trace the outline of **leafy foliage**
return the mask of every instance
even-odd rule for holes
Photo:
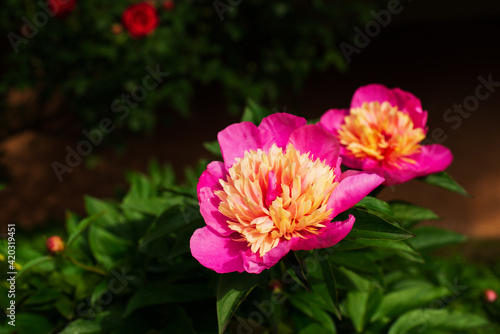
[[[258,275],[245,273],[217,274],[201,266],[190,254],[189,242],[194,231],[204,225],[196,196],[197,179],[206,165],[204,161],[196,168],[186,170],[186,185],[179,185],[171,167],[152,162],[148,176],[134,172],[128,173],[129,191],[120,198],[103,200],[87,196],[84,201],[88,217],[79,217],[72,212],[67,213],[65,231],[59,231],[66,241],[66,250],[52,256],[44,247],[45,237],[19,235],[16,263],[19,271],[16,282],[16,327],[9,325],[6,318],[0,324],[0,333],[40,334],[46,333],[264,333],[498,333],[500,329],[500,301],[488,302],[482,297],[486,289],[500,291],[500,267],[468,263],[460,257],[444,259],[431,252],[446,246],[464,243],[465,237],[455,232],[429,226],[419,226],[419,221],[439,218],[433,211],[402,201],[385,202],[368,195],[352,208],[333,219],[344,220],[351,214],[357,219],[353,229],[345,239],[330,248],[290,253],[280,263]],[[244,119],[257,123],[270,112],[251,101],[245,112]],[[1,239],[0,268],[7,273],[7,239]],[[10,285],[4,282],[0,287],[0,305],[6,309],[10,302],[6,295]],[[213,143],[206,146],[219,154],[218,146]]]

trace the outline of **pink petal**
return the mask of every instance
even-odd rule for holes
[[[273,138],[272,142],[268,142],[270,147],[272,143],[276,143],[277,147],[285,148],[289,138],[292,132],[298,128],[306,125],[307,123],[306,119],[300,117],[285,113],[275,113],[263,119],[258,128],[262,131],[266,131],[270,133]],[[266,150],[269,147],[265,147]]]
[[[321,117],[320,121],[318,124],[324,128],[329,132],[337,136],[337,131],[344,122],[344,118],[349,114],[349,109],[330,109],[324,113]]]
[[[190,240],[190,246],[192,255],[204,266],[219,273],[225,273],[237,271],[241,272],[245,271],[243,260],[240,254],[247,249],[246,243],[234,241],[229,237],[224,237],[219,235],[208,227],[204,227],[196,230]]]
[[[340,148],[340,153],[339,153],[342,158],[342,164],[350,168],[362,170],[364,169],[363,167],[365,163],[370,159],[368,158],[364,159],[359,159],[351,155],[345,146],[341,145]]]
[[[272,139],[272,134],[267,131],[260,131],[252,122],[243,122],[239,123],[233,124],[218,133],[218,139],[226,168],[228,169],[235,163],[235,159],[243,157],[245,151],[261,149]]]
[[[396,87],[393,91],[398,101],[398,106],[400,106],[401,110],[407,112],[411,118],[415,126],[424,129],[426,133],[427,116],[428,116],[427,112],[422,109],[421,101],[411,93],[404,91]]]
[[[421,152],[410,157],[416,161],[416,164],[407,163],[403,164],[401,169],[393,168],[386,168],[378,172],[386,178],[384,185],[394,185],[404,183],[411,179],[443,171],[449,166],[453,158],[451,151],[447,148],[438,144],[432,145],[425,145],[421,147]]]
[[[351,101],[351,108],[358,108],[362,106],[366,102],[379,101],[377,102],[382,103],[387,100],[391,105],[396,106],[403,107],[398,104],[399,101],[396,97],[392,90],[380,84],[370,84],[365,86],[359,87],[355,92]]]
[[[228,226],[227,221],[227,217],[221,214],[218,209],[220,200],[214,192],[217,190],[222,190],[222,187],[219,182],[220,178],[225,180],[227,173],[224,164],[221,162],[215,161],[208,164],[207,168],[200,177],[197,188],[198,196],[200,207],[200,211],[207,225],[214,229],[218,233],[225,236],[229,235],[234,232]]]
[[[296,243],[292,248],[292,250],[309,250],[323,248],[327,248],[332,246],[336,244],[347,236],[351,230],[355,221],[355,217],[350,214],[348,219],[344,221],[330,222],[326,227],[322,229],[318,235],[312,236],[307,239],[299,239]]]
[[[357,203],[383,182],[384,182],[384,178],[374,173],[371,173],[349,170],[341,174],[340,182],[333,192],[328,202],[328,208],[333,210],[332,217],[334,217],[340,213],[350,208]]]
[[[295,243],[297,238],[293,238],[292,240],[288,241],[284,241],[274,248],[268,252],[262,258],[259,254],[253,253],[249,248],[242,254],[243,258],[245,271],[252,273],[260,273],[262,270],[270,268],[280,261],[291,249],[291,248]]]
[[[341,168],[342,162],[342,157],[339,157],[337,161],[337,164],[334,170],[335,177],[334,182],[338,182],[338,181],[340,177],[342,172]]]
[[[425,145],[421,147],[421,151],[417,160],[416,166],[419,171],[418,176],[426,175],[443,171],[452,163],[453,157],[451,151],[447,148],[441,145],[437,144],[431,145]]]
[[[325,161],[330,166],[335,167],[337,163],[339,151],[339,143],[335,136],[329,133],[324,129],[318,125],[306,125],[294,131],[291,135],[289,141],[300,153],[304,153],[311,152],[310,158],[314,160],[319,158],[321,161]]]
[[[266,193],[265,200],[265,204],[269,207],[276,198],[282,194],[282,191],[281,182],[278,183],[277,179],[276,174],[272,169],[268,174],[268,187]]]
[[[378,101],[380,104],[387,100],[391,105],[396,106],[402,111],[407,112],[412,119],[415,126],[426,130],[427,112],[423,111],[420,100],[412,94],[397,88],[391,89],[379,84],[372,84],[358,88],[354,94],[351,103],[351,108],[361,107],[364,102]]]

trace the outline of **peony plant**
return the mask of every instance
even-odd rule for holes
[[[497,295],[500,291],[500,277],[495,253],[488,265],[467,262],[458,256],[444,258],[431,254],[433,249],[463,242],[465,237],[455,232],[431,226],[418,226],[419,221],[439,218],[434,212],[404,201],[386,202],[376,198],[374,189],[387,180],[376,172],[344,170],[341,141],[321,125],[307,125],[305,119],[285,113],[272,114],[254,103],[249,103],[241,122],[229,126],[218,134],[218,142],[204,145],[214,153],[222,156],[222,161],[201,161],[198,167],[186,168],[185,183],[176,182],[172,167],[152,163],[147,176],[137,172],[126,174],[130,187],[115,199],[106,200],[85,196],[86,218],[67,211],[64,230],[53,227],[41,234],[25,233],[10,223],[6,238],[0,239],[0,267],[8,276],[1,286],[0,303],[5,306],[6,316],[0,322],[0,332],[9,334],[78,333],[341,333],[500,333],[500,304]],[[449,177],[437,172],[427,176],[425,181],[462,193],[466,192]]]

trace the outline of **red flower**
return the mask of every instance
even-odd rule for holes
[[[145,2],[140,3],[129,6],[123,13],[122,18],[123,23],[125,27],[129,32],[132,37],[137,38],[143,37],[155,30],[159,22],[159,18],[156,9],[151,5]]]
[[[49,0],[48,2],[48,6],[50,7],[52,12],[54,16],[60,18],[64,17],[70,13],[74,8],[76,3],[76,0]]]
[[[173,9],[175,5],[174,1],[170,0],[165,0],[163,3],[163,7],[168,11],[174,10]]]
[[[53,254],[58,253],[64,250],[65,249],[65,245],[63,240],[58,236],[53,236],[49,238],[48,238],[46,242],[46,246],[49,251]]]

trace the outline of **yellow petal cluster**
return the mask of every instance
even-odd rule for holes
[[[386,101],[381,104],[376,101],[368,103],[366,102],[359,108],[352,108],[349,115],[346,116],[343,123],[338,132],[338,138],[340,143],[355,157],[359,159],[371,158],[399,168],[402,162],[415,163],[415,161],[408,156],[420,152],[420,143],[425,137],[424,131],[420,128],[415,128],[412,120],[409,115],[401,111],[395,106]]]
[[[295,149],[292,144],[288,144],[285,150],[273,144],[271,148],[265,152],[260,149],[256,151],[247,151],[230,169],[226,180],[220,180],[223,189],[215,192],[221,201],[218,208],[220,212],[228,218],[227,222],[230,228],[240,234],[238,241],[247,242],[252,251],[262,256],[285,240],[289,240],[294,237],[306,238],[317,233],[330,218],[331,210],[327,210],[327,203],[338,182],[334,182],[335,176],[333,168],[318,159],[312,160],[309,153],[302,153]],[[270,201],[266,200],[268,192],[277,194]],[[272,180],[276,180],[276,184],[269,184]]]

